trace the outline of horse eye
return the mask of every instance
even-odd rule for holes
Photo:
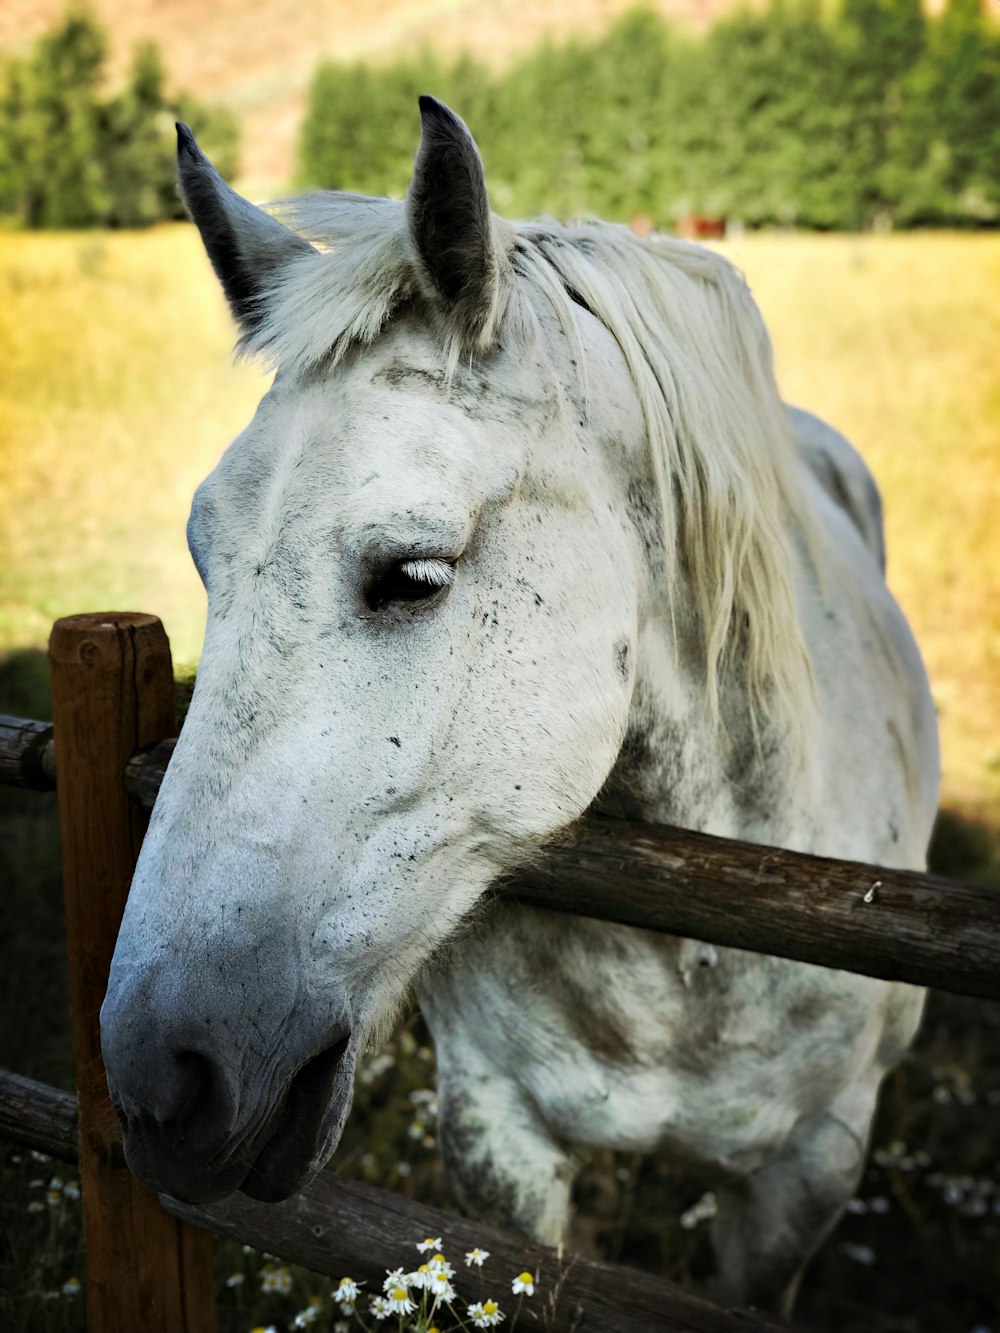
[[[414,558],[389,564],[375,574],[365,589],[365,602],[369,610],[377,611],[398,603],[428,603],[442,598],[454,581],[455,569],[453,562],[438,558]]]

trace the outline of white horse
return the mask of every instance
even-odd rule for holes
[[[132,1170],[158,1188],[193,1201],[241,1190],[265,1200],[293,1193],[330,1158],[350,1106],[354,1063],[414,991],[437,1044],[442,1150],[456,1193],[469,1212],[552,1244],[563,1237],[580,1150],[663,1148],[706,1169],[719,1184],[716,1292],[727,1301],[788,1304],[800,1271],[857,1186],[880,1082],[915,1034],[924,996],[907,986],[504,903],[484,908],[488,886],[588,808],[817,853],[921,869],[935,808],[938,772],[934,712],[916,646],[883,580],[879,496],[861,460],[839,434],[779,401],[768,338],[745,284],[725,259],[698,247],[605,224],[506,223],[489,212],[481,162],[465,125],[439,102],[422,98],[423,139],[406,203],[327,193],[287,206],[282,222],[232,193],[180,126],[181,190],[242,330],[242,347],[278,368],[259,411],[194,497],[188,540],[208,593],[208,624],[194,699],[153,815],[128,902],[102,1016],[105,1059]]]

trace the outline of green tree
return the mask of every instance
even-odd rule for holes
[[[16,215],[20,210],[29,170],[29,133],[26,126],[32,115],[32,104],[27,65],[22,61],[10,61],[0,72],[0,213]]]
[[[231,174],[235,167],[236,126],[232,116],[183,99],[176,103],[166,94],[163,68],[155,48],[148,44],[137,48],[125,89],[108,99],[101,96],[101,79],[105,50],[104,36],[92,17],[73,13],[57,30],[42,39],[28,57],[8,63],[0,76],[0,210],[30,227],[135,226],[182,214],[175,184],[173,125],[179,111],[201,135],[223,171]]]
[[[84,225],[105,209],[105,196],[99,152],[99,130],[97,114],[97,87],[105,53],[103,34],[86,14],[71,15],[62,27],[39,42],[34,56],[22,73],[21,92],[26,94],[20,119],[22,173],[20,177],[22,218],[29,227],[70,227]]]
[[[472,62],[445,64],[426,55],[384,67],[322,65],[315,77],[301,140],[303,183],[400,195],[409,181],[417,139],[414,100],[424,90],[441,96],[469,121],[481,146],[495,208],[508,215],[604,216],[628,221],[645,214],[660,226],[692,213],[741,219],[750,225],[789,225],[842,229],[938,221],[990,222],[1000,216],[1000,34],[981,17],[978,0],[950,0],[940,20],[925,20],[920,0],[806,0],[772,0],[764,12],[737,11],[718,21],[702,39],[671,30],[656,14],[641,10],[627,14],[599,38],[542,43],[501,74],[492,78]]]
[[[476,118],[480,108],[485,108],[488,78],[484,69],[466,58],[447,64],[425,51],[413,59],[376,69],[360,62],[346,66],[327,61],[318,66],[312,82],[299,147],[299,174],[302,184],[333,189],[349,189],[363,194],[402,196],[411,176],[416,145],[415,120],[417,97],[429,92],[451,102],[469,118]]]
[[[927,45],[904,85],[904,109],[894,133],[890,183],[902,224],[980,224],[1000,221],[1000,33],[986,21],[977,0],[953,0],[930,28]]]
[[[101,156],[106,178],[107,204],[105,219],[111,226],[142,226],[176,213],[176,192],[173,186],[173,152],[167,124],[169,120],[165,107],[163,68],[156,49],[150,44],[143,44],[136,50],[128,83],[123,91],[100,107]]]
[[[851,226],[862,227],[893,222],[896,188],[895,184],[894,145],[906,98],[906,86],[911,70],[920,58],[926,44],[926,24],[919,0],[843,0],[843,9],[836,29],[841,50],[840,85],[832,90],[844,115],[841,139],[843,179],[850,189]]]

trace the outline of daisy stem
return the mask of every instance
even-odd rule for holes
[[[510,1333],[514,1333],[523,1304],[524,1296],[522,1291],[518,1296],[518,1303],[511,1321],[510,1328]]]

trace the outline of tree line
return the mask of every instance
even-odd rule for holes
[[[641,9],[626,15],[598,38],[543,43],[498,73],[467,57],[447,61],[428,52],[387,65],[322,63],[313,78],[300,138],[298,184],[400,196],[409,182],[417,138],[416,96],[432,91],[462,113],[481,145],[495,208],[506,215],[603,216],[668,228],[692,217],[825,229],[1000,224],[1000,29],[984,17],[978,0],[948,0],[940,17],[928,18],[918,0],[770,0],[765,10],[731,12],[699,38]],[[28,227],[133,226],[182,215],[175,185],[173,120],[186,119],[227,178],[236,170],[238,135],[233,116],[183,97],[168,97],[161,59],[150,43],[137,48],[125,87],[113,94],[103,93],[106,40],[92,17],[73,14],[26,55],[0,67],[0,213]]]
[[[735,11],[697,38],[642,10],[627,14],[600,38],[542,45],[497,75],[469,58],[445,62],[429,53],[388,65],[323,63],[313,79],[300,142],[300,184],[399,196],[412,171],[418,92],[434,92],[463,115],[481,146],[495,209],[507,215],[601,216],[668,227],[690,217],[738,219],[745,224],[847,229],[935,225],[988,226],[1000,223],[1000,31],[983,16],[979,0],[949,0],[941,16],[928,19],[919,0],[841,0],[835,10],[823,0],[773,0],[762,12]]]
[[[106,43],[102,30],[89,15],[76,13],[39,41],[28,56],[7,61],[0,71],[0,214],[30,228],[106,226],[132,227],[183,214],[176,188],[174,121],[181,118],[192,124],[224,173],[231,174],[236,168],[237,126],[230,113],[207,107],[184,95],[174,98],[166,95],[164,69],[153,44],[137,46],[125,86],[112,96],[102,93]]]

